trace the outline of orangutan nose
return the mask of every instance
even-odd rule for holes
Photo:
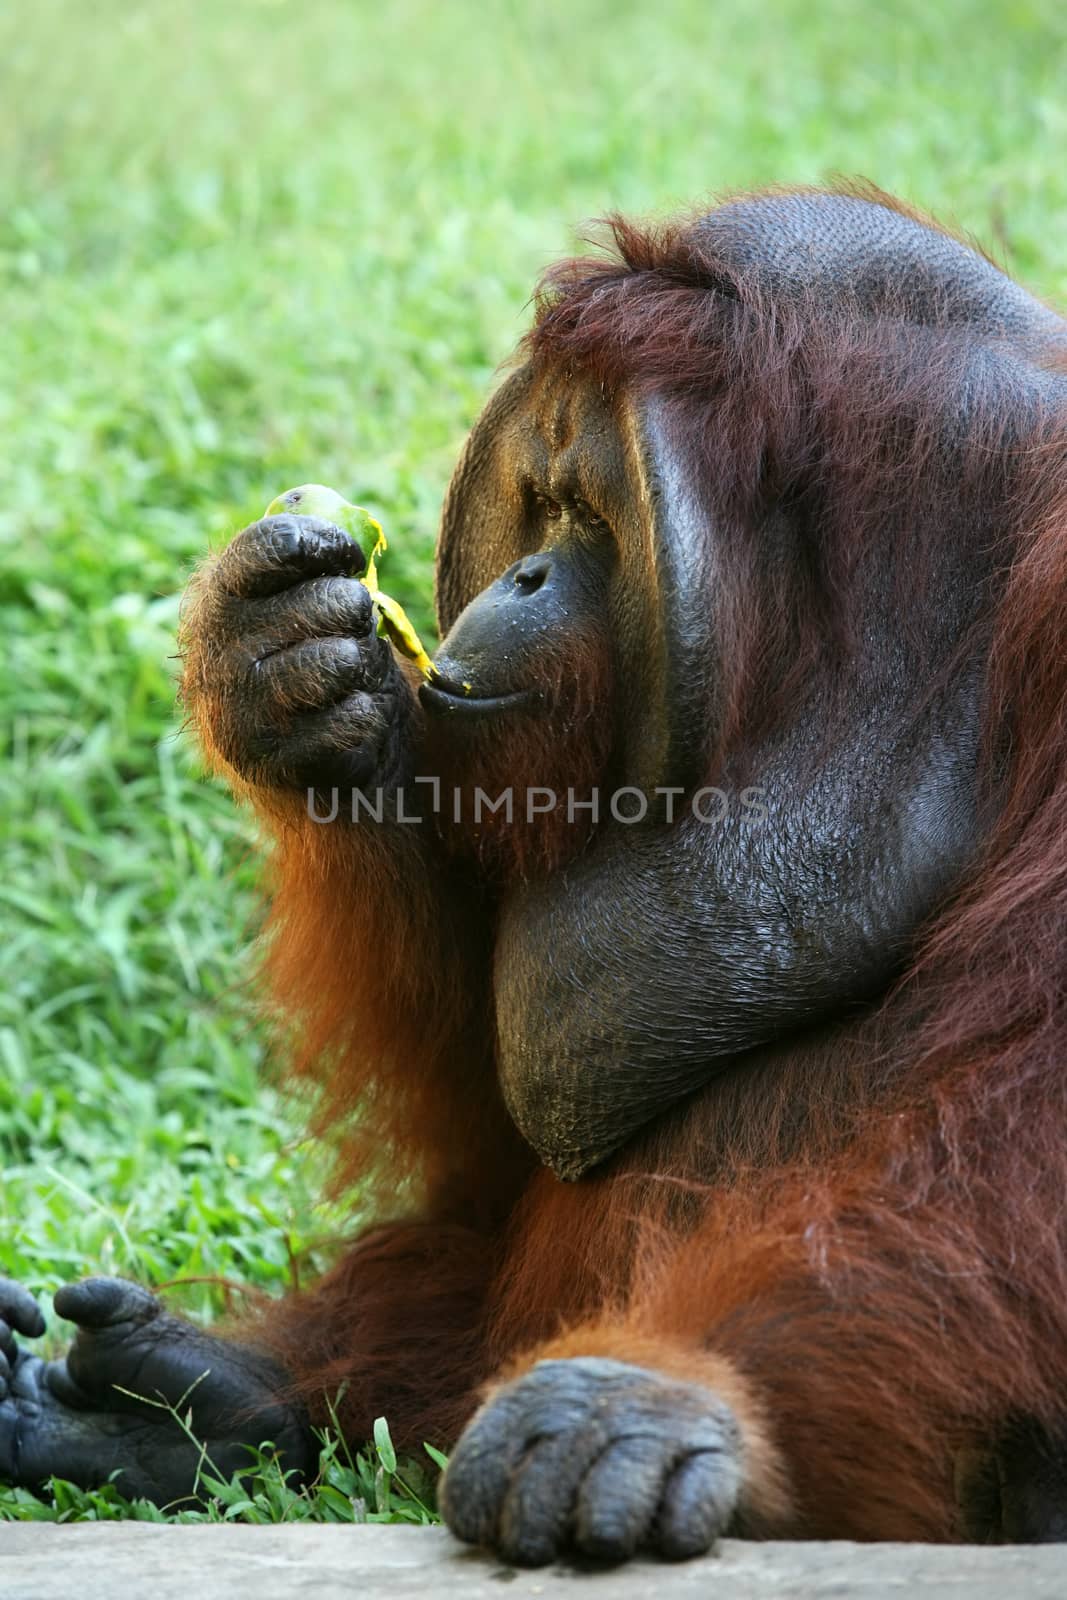
[[[523,596],[528,596],[537,592],[545,582],[551,571],[551,559],[542,552],[525,558],[519,562],[513,576],[513,582]]]

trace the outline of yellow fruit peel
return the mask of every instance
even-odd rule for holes
[[[364,548],[371,543],[366,569],[360,579],[373,597],[378,615],[378,632],[381,637],[388,637],[402,655],[413,661],[422,675],[429,681],[438,680],[439,674],[400,603],[380,589],[377,567],[379,559],[388,548],[388,542],[380,523],[363,508],[350,503],[332,489],[320,484],[305,484],[286,491],[268,505],[264,516],[291,514],[313,516],[338,526]]]

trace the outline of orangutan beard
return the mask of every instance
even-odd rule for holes
[[[540,662],[539,700],[533,706],[476,721],[456,718],[445,731],[430,727],[427,752],[441,777],[440,829],[450,851],[474,855],[482,869],[498,880],[529,879],[552,873],[584,847],[598,823],[596,793],[608,768],[615,734],[611,656],[600,630],[588,629]]]

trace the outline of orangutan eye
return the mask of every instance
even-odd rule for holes
[[[590,528],[603,528],[606,524],[606,519],[585,502],[578,500],[575,505],[576,512],[586,526]]]
[[[562,515],[562,507],[559,502],[540,494],[537,498],[540,506],[546,516],[551,520],[558,520]]]

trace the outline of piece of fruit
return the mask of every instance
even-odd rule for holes
[[[341,528],[365,549],[369,548],[366,571],[359,578],[372,594],[378,611],[378,631],[381,636],[390,638],[399,651],[414,662],[428,682],[440,677],[402,606],[380,589],[377,571],[378,558],[387,550],[387,540],[379,522],[362,507],[352,504],[331,488],[318,484],[306,484],[288,490],[273,500],[266,509],[264,516],[291,514],[314,516]]]

